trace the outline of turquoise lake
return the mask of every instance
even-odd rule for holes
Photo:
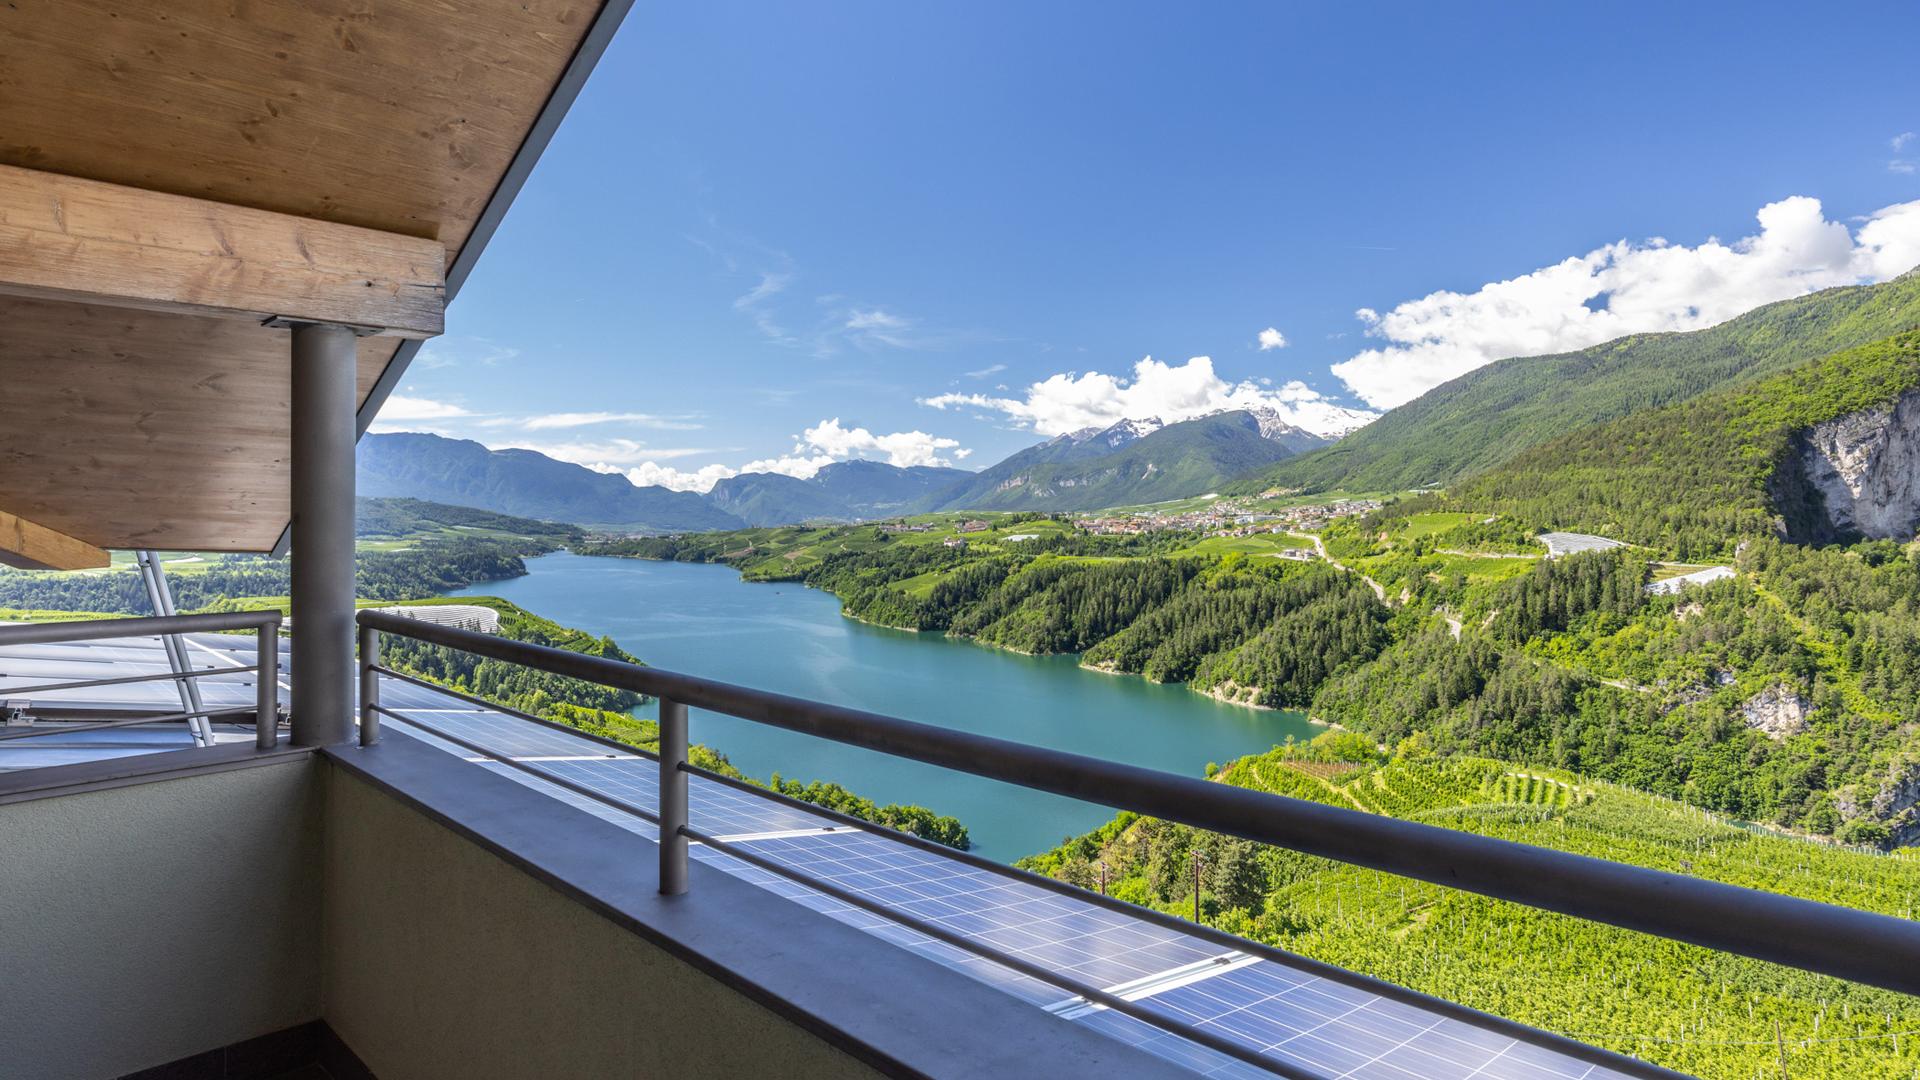
[[[837,597],[793,583],[746,583],[730,567],[556,554],[527,560],[528,576],[474,586],[455,595],[497,595],[554,621],[613,639],[652,666],[930,723],[1195,776],[1208,764],[1266,750],[1289,737],[1308,740],[1317,730],[1301,714],[1221,704],[1183,687],[1081,669],[1073,656],[1029,657],[927,634],[876,627],[844,618]],[[724,753],[747,775],[833,780],[877,802],[917,803],[959,818],[969,829],[976,852],[1007,862],[1052,846],[1111,819],[1113,810],[695,710],[691,716],[692,739]]]

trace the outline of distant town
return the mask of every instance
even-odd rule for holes
[[[1319,528],[1338,518],[1363,515],[1382,508],[1383,502],[1367,499],[1344,499],[1322,504],[1295,505],[1275,509],[1259,507],[1257,501],[1222,497],[1197,510],[1165,511],[1148,508],[1126,513],[1073,518],[1073,524],[1084,531],[1104,535],[1136,534],[1170,530],[1203,531],[1218,535],[1243,536],[1262,532],[1278,533]]]

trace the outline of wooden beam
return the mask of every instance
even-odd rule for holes
[[[443,332],[445,248],[437,241],[8,166],[0,165],[0,293],[185,314],[335,323],[401,338],[429,338]]]
[[[68,535],[0,510],[0,563],[19,569],[38,570],[69,570],[102,568],[110,565],[110,554],[105,550]]]

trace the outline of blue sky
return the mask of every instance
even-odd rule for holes
[[[1332,432],[1490,359],[1573,348],[1635,330],[1692,328],[1813,287],[1888,277],[1920,261],[1920,112],[1920,7],[1895,3],[1816,12],[1804,5],[1419,5],[719,3],[637,5],[448,316],[448,335],[427,348],[380,421],[380,430],[438,430],[696,489],[743,465],[798,473],[843,456],[982,466],[1060,429],[1153,413],[1170,420],[1229,405],[1266,404]],[[1260,348],[1269,327],[1285,346]]]

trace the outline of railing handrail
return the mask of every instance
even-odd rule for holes
[[[272,749],[278,742],[278,634],[284,617],[277,609],[23,624],[0,626],[0,646],[83,642],[203,632],[253,630],[257,636],[255,664],[236,668],[73,681],[0,691],[0,697],[150,681],[180,681],[253,670],[256,679],[255,718],[257,748]],[[83,730],[244,713],[245,709],[199,710],[118,721],[61,725],[38,731],[10,733],[6,738],[23,738]]]
[[[363,611],[357,615],[361,627],[427,642],[917,761],[1640,932],[1910,994],[1920,994],[1920,922],[1323,804],[767,692],[560,649]]]
[[[35,623],[0,626],[0,645],[61,643],[189,633],[260,629],[264,625],[278,626],[284,619],[279,610],[264,610]]]

